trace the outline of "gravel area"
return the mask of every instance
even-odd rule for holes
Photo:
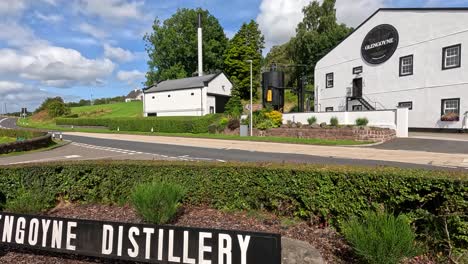
[[[226,212],[205,207],[183,207],[177,219],[170,224],[181,226],[226,229],[279,233],[283,236],[304,241],[318,249],[327,263],[358,263],[352,256],[350,248],[339,234],[329,227],[314,226],[304,221],[296,221],[288,219],[282,219],[272,214],[253,212]],[[131,206],[87,205],[61,205],[45,214],[49,216],[125,222],[141,223],[142,220]],[[83,257],[66,254],[49,253],[40,251],[19,249],[12,247],[0,246],[0,263],[39,263],[49,264],[61,263],[74,264],[97,263],[136,263],[130,262]],[[433,263],[425,261],[412,261],[408,263]]]

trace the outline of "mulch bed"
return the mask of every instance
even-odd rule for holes
[[[307,242],[318,249],[327,263],[359,263],[353,258],[350,248],[339,234],[331,228],[315,226],[303,221],[295,221],[282,219],[272,214],[253,212],[226,212],[205,207],[183,207],[178,217],[171,224],[179,226],[238,230],[279,233],[283,236]],[[46,213],[48,216],[124,222],[142,223],[142,220],[131,206],[87,205],[73,205],[60,206]],[[36,263],[50,264],[61,263],[74,264],[97,263],[136,263],[132,262],[110,260],[46,252],[35,250],[25,250],[12,247],[0,246],[0,263]],[[432,263],[416,261],[410,263]]]

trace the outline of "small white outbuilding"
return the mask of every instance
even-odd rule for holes
[[[219,73],[180,79],[163,81],[153,86],[148,87],[143,90],[143,108],[144,116],[202,116],[215,113],[223,113],[226,105],[231,95],[232,84],[224,73]]]

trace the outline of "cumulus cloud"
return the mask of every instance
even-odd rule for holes
[[[140,20],[145,17],[143,9],[144,3],[143,1],[110,0],[79,0],[75,6],[75,10],[86,15],[97,16],[109,21],[122,21],[128,19]]]
[[[118,80],[126,82],[131,85],[138,81],[142,81],[145,75],[146,74],[137,70],[133,70],[131,71],[119,71],[117,74],[117,78]]]
[[[265,36],[267,50],[273,46],[285,43],[294,35],[297,24],[303,19],[302,8],[312,2],[311,0],[262,0],[260,7],[260,12],[257,18],[260,28]],[[379,8],[384,6],[386,0],[337,0],[336,5],[338,21],[345,23],[349,26],[355,27],[373,12]]]
[[[8,45],[8,46],[17,47],[31,46],[46,45],[49,43],[44,40],[38,38],[30,28],[19,25],[17,22],[9,21],[7,22],[0,22],[0,41]]]
[[[110,59],[115,60],[122,62],[126,62],[135,59],[135,56],[131,51],[123,49],[119,47],[114,47],[108,44],[103,44],[104,49],[104,53],[105,57]]]
[[[22,107],[26,107],[31,110],[37,107],[43,100],[51,95],[46,91],[39,89],[33,87],[22,83],[17,82],[5,81],[0,81],[0,98],[1,108],[3,111],[3,107],[6,103],[7,111],[11,112],[14,111],[18,111]]]
[[[25,10],[27,6],[24,0],[4,0],[0,1],[0,15],[3,16],[8,15],[8,16],[20,14],[24,9]]]
[[[108,59],[90,59],[86,58],[78,51],[61,47],[51,46],[40,46],[36,47],[31,47],[24,50],[0,49],[0,55],[5,59],[0,62],[0,75],[13,75],[26,79],[39,81],[44,85],[63,88],[75,85],[93,85],[101,82],[102,79],[112,74],[115,67],[114,63]]]

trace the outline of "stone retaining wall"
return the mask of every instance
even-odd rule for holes
[[[363,127],[343,127],[339,128],[277,128],[269,129],[264,131],[256,129],[253,130],[254,136],[264,136],[283,137],[319,139],[340,140],[372,141],[375,142],[385,142],[396,138],[396,131],[391,129]],[[231,131],[227,129],[223,134],[239,135],[239,129]]]

